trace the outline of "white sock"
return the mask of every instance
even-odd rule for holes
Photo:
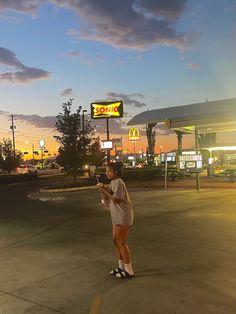
[[[130,263],[128,264],[124,264],[125,268],[125,269],[130,275],[134,275],[134,272],[132,268],[132,264]]]
[[[123,261],[124,260],[119,260],[119,268],[123,270],[125,270],[125,265]]]

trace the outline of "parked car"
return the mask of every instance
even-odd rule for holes
[[[16,168],[16,172],[20,174],[37,174],[37,168],[34,166],[30,164],[26,164],[28,165],[21,165]]]

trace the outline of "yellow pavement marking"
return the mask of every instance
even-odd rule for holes
[[[96,295],[92,303],[89,314],[98,314],[99,309],[101,302],[101,296],[97,295],[97,297]]]

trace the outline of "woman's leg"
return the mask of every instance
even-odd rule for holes
[[[127,243],[128,236],[129,226],[120,225],[116,225],[113,227],[116,244],[120,255],[125,264],[130,264],[130,254],[129,249]]]
[[[123,260],[122,259],[122,257],[117,244],[116,241],[115,226],[114,224],[112,229],[113,237],[113,242],[115,246],[117,256],[119,261]]]

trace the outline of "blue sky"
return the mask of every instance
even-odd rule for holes
[[[83,105],[86,110],[92,101],[109,99],[109,95],[124,99],[125,111],[131,116],[144,110],[200,102],[206,99],[212,100],[235,97],[236,75],[236,0],[206,0],[202,1],[186,0],[129,0],[125,1],[89,0],[20,0],[13,0],[0,2],[0,111],[24,115],[26,120],[28,115],[36,114],[40,116],[56,116],[60,110],[62,102],[73,96],[75,105]]]

